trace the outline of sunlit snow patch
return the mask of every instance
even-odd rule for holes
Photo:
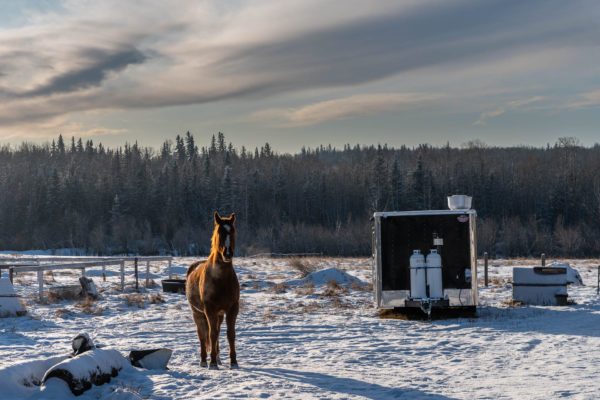
[[[300,279],[290,280],[283,283],[289,286],[302,286],[311,283],[315,286],[321,286],[325,285],[329,282],[334,281],[342,285],[351,285],[355,283],[363,286],[365,283],[359,279],[343,271],[336,268],[328,268],[312,272],[305,277]]]

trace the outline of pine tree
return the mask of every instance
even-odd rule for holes
[[[186,150],[188,161],[192,161],[196,159],[198,150],[195,144],[193,135],[188,131],[187,130],[185,142],[186,140]]]
[[[176,144],[175,151],[177,155],[178,160],[183,162],[186,158],[186,151],[184,143],[184,141],[178,134],[176,137]]]
[[[60,155],[61,153],[61,155],[65,153],[65,146],[63,138],[61,134],[59,134],[57,145],[57,148]]]
[[[371,192],[371,211],[384,211],[386,207],[385,200],[386,173],[385,162],[381,145],[378,145],[375,158],[371,170],[372,181]]]
[[[419,154],[417,160],[417,165],[415,170],[412,175],[412,207],[419,210],[424,209],[425,195],[425,172],[423,166],[423,161],[422,156],[423,155]]]
[[[164,162],[165,161],[170,157],[171,153],[171,142],[168,140],[167,140],[162,144],[161,151],[161,158]]]
[[[214,155],[217,151],[216,139],[214,134],[213,133],[211,140],[209,151],[209,155]]]
[[[403,210],[402,197],[402,178],[397,158],[393,163],[390,178],[390,188],[391,206],[390,206],[392,210]]]
[[[219,189],[219,197],[218,202],[219,210],[226,214],[234,212],[233,180],[231,167],[227,166],[224,170],[224,173],[222,183]]]
[[[222,132],[218,132],[218,136],[217,143],[218,141],[217,147],[217,151],[222,154],[226,152],[226,146],[225,137],[223,133]]]

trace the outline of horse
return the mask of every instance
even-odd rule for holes
[[[233,213],[227,218],[222,217],[215,211],[214,218],[215,227],[211,241],[211,252],[207,260],[193,263],[187,268],[186,294],[197,329],[197,333],[200,343],[201,367],[208,367],[212,369],[218,369],[219,359],[219,348],[218,339],[222,323],[225,316],[229,346],[230,368],[238,368],[235,345],[235,325],[239,307],[240,288],[238,280],[232,264],[232,259],[235,248],[235,214]],[[210,351],[210,364],[207,366],[207,351]]]

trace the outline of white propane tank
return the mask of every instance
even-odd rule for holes
[[[426,298],[426,276],[425,259],[423,254],[421,254],[420,250],[413,250],[413,254],[410,258],[410,290],[411,298]]]
[[[436,249],[431,249],[429,253],[426,258],[427,274],[427,283],[429,286],[429,298],[443,298],[442,273],[442,263],[441,256]]]

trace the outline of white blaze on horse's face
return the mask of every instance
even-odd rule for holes
[[[230,261],[233,256],[233,242],[231,236],[232,236],[233,226],[226,224],[221,225],[221,226],[225,232],[223,236],[222,245],[223,250],[222,254],[225,261]]]

